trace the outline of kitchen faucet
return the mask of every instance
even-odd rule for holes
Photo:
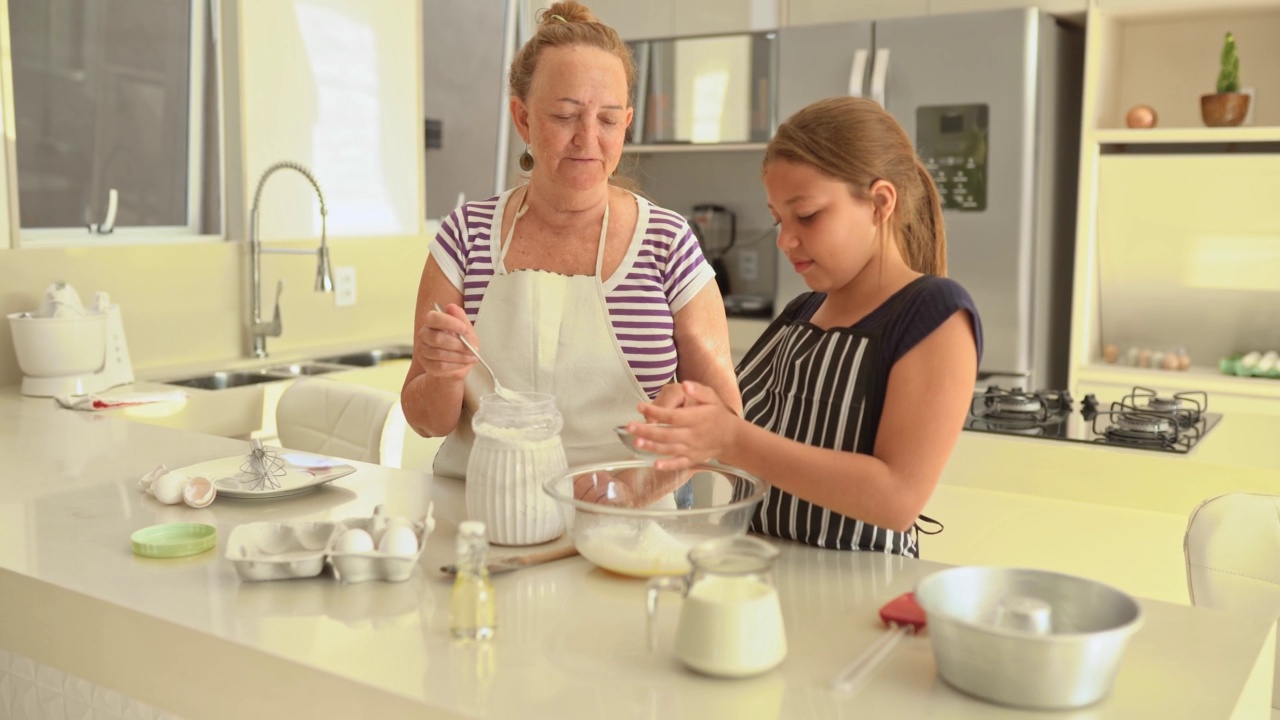
[[[266,337],[278,337],[283,333],[280,308],[280,296],[283,289],[283,280],[278,280],[275,307],[272,320],[268,322],[262,319],[261,283],[261,257],[262,253],[275,254],[312,254],[311,250],[291,248],[264,248],[259,237],[259,209],[262,191],[266,180],[276,171],[282,169],[292,169],[303,175],[315,190],[320,202],[321,229],[320,244],[317,252],[317,274],[314,288],[316,292],[331,293],[334,288],[326,237],[326,208],[324,198],[318,183],[310,171],[299,163],[283,161],[270,166],[259,179],[255,193],[251,213],[250,237],[252,261],[252,310],[251,327],[253,356],[257,358],[267,358]]]

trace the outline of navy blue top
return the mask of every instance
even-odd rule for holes
[[[808,322],[826,298],[825,294],[806,293],[793,300],[757,341],[736,369],[746,420],[790,439],[834,450],[873,454],[892,366],[956,312],[964,309],[971,315],[978,358],[982,351],[982,326],[974,302],[961,285],[949,279],[926,275],[914,280],[852,326],[822,329]],[[754,513],[751,526],[754,531],[828,548],[873,551],[919,556],[915,528],[904,533],[878,527],[857,518],[843,516],[773,487]],[[851,491],[856,491],[856,479],[850,477]]]

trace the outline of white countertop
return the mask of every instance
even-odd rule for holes
[[[882,633],[875,610],[941,564],[869,554],[823,551],[786,543],[776,572],[791,653],[780,667],[757,679],[722,682],[682,670],[670,650],[679,601],[663,606],[662,645],[652,656],[645,647],[643,582],[608,575],[578,557],[494,577],[499,597],[499,636],[487,646],[453,642],[448,637],[448,581],[434,570],[452,559],[452,538],[463,507],[461,483],[356,462],[358,472],[309,494],[275,501],[220,499],[204,510],[162,505],[137,490],[136,478],[159,462],[174,467],[245,452],[245,442],[129,421],[109,415],[56,410],[50,400],[21,398],[0,393],[0,584],[4,610],[0,646],[187,717],[527,717],[828,718],[863,716],[994,718],[1024,716],[959,694],[937,678],[927,638],[908,639],[862,693],[848,699],[825,690],[829,677]],[[1273,664],[1272,623],[1143,599],[1146,621],[1129,648],[1112,696],[1096,707],[1053,717],[1181,718],[1266,717]],[[420,514],[434,500],[438,523],[416,572],[405,582],[340,586],[330,577],[254,584],[241,582],[221,554],[231,527],[243,522],[272,519],[340,519],[369,513],[380,502],[395,514]],[[219,528],[219,549],[186,559],[152,561],[131,555],[128,535],[146,525],[174,520],[208,522]]]

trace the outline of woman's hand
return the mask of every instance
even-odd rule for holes
[[[649,423],[629,423],[627,429],[636,437],[636,447],[651,452],[672,457],[656,461],[655,467],[660,470],[676,470],[719,457],[732,448],[743,420],[727,407],[713,389],[695,382],[685,381],[677,385],[681,396],[665,398],[673,405],[661,406],[657,402],[640,404],[639,409]],[[671,427],[660,427],[652,423],[663,423]]]
[[[419,361],[425,375],[436,378],[463,380],[476,360],[459,339],[459,335],[464,335],[478,348],[478,339],[463,309],[454,303],[445,306],[445,312],[431,310],[426,313],[424,322],[416,338],[415,356]]]

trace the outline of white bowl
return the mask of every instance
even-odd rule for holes
[[[107,315],[98,313],[76,318],[44,318],[24,317],[22,313],[8,314],[18,365],[26,377],[62,377],[96,372],[104,366],[106,355]]]

